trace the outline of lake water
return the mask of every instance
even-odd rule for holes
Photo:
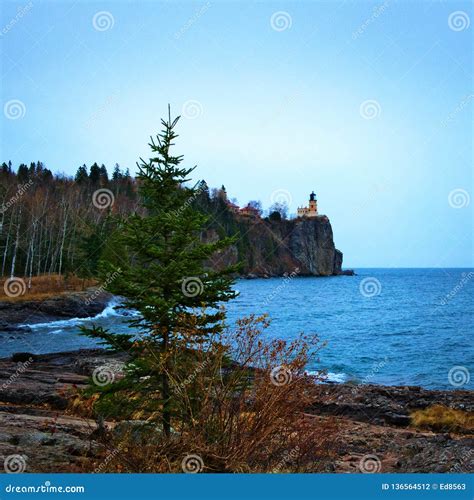
[[[474,269],[357,269],[357,276],[343,276],[324,278],[281,278],[246,280],[238,280],[235,286],[241,295],[227,307],[229,324],[239,317],[267,312],[273,320],[267,335],[290,339],[300,332],[315,333],[328,344],[320,353],[320,362],[310,364],[309,370],[326,369],[329,380],[336,382],[349,381],[395,385],[420,385],[427,388],[453,389],[457,387],[473,389],[474,348],[473,337]],[[74,319],[46,324],[33,325],[32,333],[14,334],[0,333],[0,357],[20,351],[40,353],[61,351],[94,346],[94,341],[78,335],[78,326],[92,323],[120,331],[127,331],[123,312],[117,313],[111,304],[104,312],[94,318],[82,320]]]

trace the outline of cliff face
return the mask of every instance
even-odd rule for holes
[[[271,221],[248,217],[239,217],[232,226],[233,231],[224,231],[228,235],[237,233],[238,241],[228,249],[212,258],[211,267],[219,269],[238,262],[242,263],[242,274],[249,276],[280,276],[286,273],[296,273],[301,276],[328,276],[340,274],[343,254],[335,248],[331,224],[326,216],[314,218],[277,221]],[[222,235],[222,225],[219,229],[211,229],[205,233],[205,239],[213,240]]]
[[[297,220],[294,224],[293,229],[289,235],[289,243],[288,247],[292,257],[301,263],[301,273],[310,275],[321,276],[327,276],[341,273],[342,259],[342,252],[336,249],[333,239],[333,234],[331,225],[328,219],[324,218],[318,218]]]

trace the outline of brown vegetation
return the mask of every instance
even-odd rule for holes
[[[5,293],[5,289],[8,283],[8,279],[0,280],[0,301],[10,301],[43,300],[47,298],[54,297],[65,293],[82,291],[89,287],[95,286],[99,283],[94,279],[80,278],[74,275],[70,275],[46,274],[48,275],[33,276],[30,283],[27,277],[23,278],[24,286],[24,292],[17,295],[10,296]]]
[[[411,416],[412,423],[415,427],[426,428],[437,431],[468,433],[474,433],[474,413],[452,408],[437,404],[424,409],[413,412]]]
[[[309,358],[317,347],[317,338],[302,336],[292,342],[264,339],[262,330],[267,326],[266,318],[251,318],[238,321],[238,328],[217,341],[201,343],[184,336],[180,347],[171,351],[168,364],[174,402],[171,434],[168,438],[162,431],[160,421],[160,393],[137,386],[135,392],[126,389],[118,396],[115,390],[113,398],[86,398],[82,407],[94,408],[97,416],[111,419],[115,414],[119,422],[111,429],[103,431],[102,440],[107,446],[109,459],[101,463],[101,471],[162,472],[273,472],[317,471],[320,463],[335,455],[337,426],[334,419],[327,419],[318,426],[304,413],[312,400],[316,377],[307,375],[304,369]],[[157,352],[150,353],[158,362],[165,364]],[[128,416],[122,412],[130,407]],[[231,346],[234,361],[230,361]],[[78,408],[77,399],[73,407]]]

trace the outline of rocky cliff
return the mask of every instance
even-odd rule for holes
[[[280,276],[286,273],[295,273],[301,276],[328,276],[341,274],[343,254],[335,248],[332,229],[329,219],[325,216],[314,218],[300,218],[292,220],[273,221],[249,216],[235,216],[232,224],[221,224],[212,227],[205,233],[205,239],[213,240],[226,235],[237,234],[237,241],[230,248],[213,258],[211,264],[215,268],[220,268],[240,262],[242,266],[241,274],[248,276]]]

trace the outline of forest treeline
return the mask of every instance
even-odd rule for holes
[[[0,165],[0,243],[1,275],[30,277],[45,274],[61,274],[73,273],[85,275],[91,274],[93,263],[90,258],[98,248],[106,230],[111,213],[124,214],[133,211],[136,205],[136,191],[135,182],[128,171],[123,172],[117,164],[111,176],[104,165],[80,166],[74,179],[60,174],[55,175],[39,161],[29,165],[21,164],[15,172],[10,162]],[[104,193],[112,192],[113,203],[103,209],[93,204],[93,193],[102,189]]]
[[[105,248],[108,235],[115,230],[120,217],[141,210],[138,198],[137,180],[116,164],[110,174],[105,165],[80,166],[73,178],[60,174],[54,174],[39,161],[21,165],[15,170],[10,162],[0,165],[0,248],[1,276],[23,276],[29,284],[32,277],[47,274],[94,276],[100,258]],[[227,234],[235,234],[239,229],[239,222],[235,215],[239,209],[236,204],[228,200],[225,187],[210,190],[205,182],[201,182],[197,197],[190,201],[211,216],[212,224],[221,237]],[[247,215],[262,216],[261,202],[250,201],[244,209]],[[273,217],[286,216],[285,207],[276,206]]]

